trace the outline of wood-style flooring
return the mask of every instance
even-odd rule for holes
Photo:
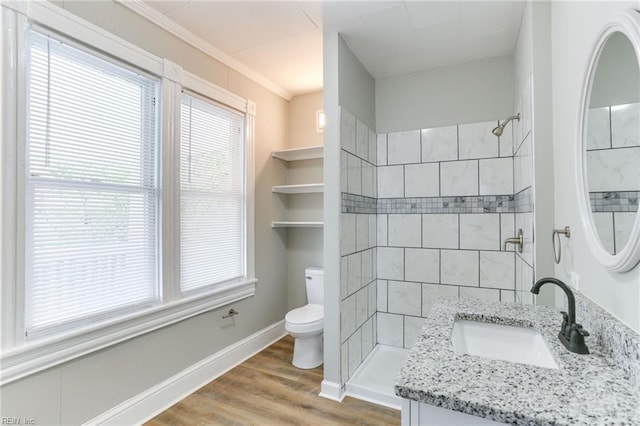
[[[400,411],[387,408],[348,397],[341,403],[319,397],[320,387],[323,376],[322,366],[311,370],[298,369],[292,366],[293,338],[287,336],[220,377],[206,385],[146,423],[150,426],[185,425],[400,425]]]

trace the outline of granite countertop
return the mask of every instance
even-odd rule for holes
[[[637,364],[630,368],[621,368],[619,359],[612,355],[612,350],[601,345],[602,338],[586,337],[591,354],[579,355],[568,352],[557,337],[562,318],[557,308],[459,299],[440,299],[425,324],[395,382],[395,392],[398,396],[500,422],[522,425],[590,425],[601,424],[640,425],[640,381],[636,378]],[[559,368],[551,369],[454,353],[450,340],[453,324],[456,318],[535,328],[541,333],[552,353]],[[630,338],[634,352],[638,349],[637,335]]]

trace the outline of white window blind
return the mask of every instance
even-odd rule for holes
[[[91,321],[125,311],[139,309],[158,301],[158,200],[156,164],[157,150],[156,100],[159,85],[156,80],[32,30],[29,36],[29,52],[26,183],[25,330],[29,335]]]
[[[243,278],[246,274],[245,209],[245,160],[244,115],[207,100],[185,93],[182,98],[180,162],[181,212],[181,291],[185,292]]]

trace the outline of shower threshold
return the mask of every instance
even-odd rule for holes
[[[406,360],[409,350],[401,348],[377,344],[353,375],[347,382],[345,391],[346,395],[380,405],[400,410],[402,403],[402,399],[394,394],[394,384],[395,378]]]

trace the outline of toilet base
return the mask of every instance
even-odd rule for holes
[[[323,364],[323,334],[314,334],[316,335],[293,337],[295,338],[292,364],[296,367],[302,369],[313,369]]]

